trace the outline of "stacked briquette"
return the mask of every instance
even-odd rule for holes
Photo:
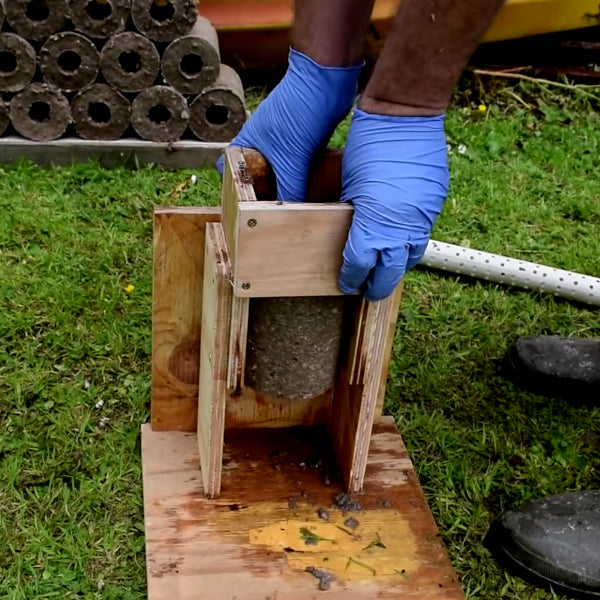
[[[196,0],[0,0],[0,135],[7,131],[11,122],[17,133],[31,140],[44,141],[54,140],[73,130],[80,138],[96,140],[113,140],[135,133],[144,139],[159,142],[174,142],[185,134],[206,142],[228,142],[236,135],[246,118],[243,88],[239,77],[233,69],[220,63],[217,33],[208,20],[198,15]]]

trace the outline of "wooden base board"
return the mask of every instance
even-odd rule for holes
[[[160,143],[134,139],[125,139],[106,141],[83,140],[76,138],[67,138],[49,142],[36,142],[13,136],[0,139],[0,164],[11,164],[22,159],[28,159],[42,167],[61,166],[96,159],[105,167],[109,168],[121,166],[135,167],[139,165],[154,164],[173,169],[196,169],[204,167],[214,167],[221,153],[228,144],[222,143],[209,143],[191,140],[183,140],[170,143]]]
[[[345,514],[332,506],[332,497],[343,489],[336,476],[326,428],[308,427],[277,430],[235,430],[226,433],[221,497],[209,501],[204,495],[195,434],[186,432],[154,432],[149,424],[142,427],[142,448],[146,542],[149,600],[280,600],[328,598],[351,600],[382,598],[464,600],[404,446],[392,418],[382,418],[374,427],[363,494],[355,497],[364,510]],[[319,580],[306,571],[306,567],[322,568],[336,576],[327,592],[319,591]],[[325,506],[330,520],[320,519],[316,511]],[[344,521],[352,516],[360,523],[354,530]]]

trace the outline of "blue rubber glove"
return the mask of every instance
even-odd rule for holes
[[[366,298],[371,301],[382,299],[390,295],[405,273],[417,264],[424,254],[433,225],[442,208],[447,192],[449,180],[443,115],[432,117],[398,117],[370,114],[357,109],[353,116],[342,164],[342,200],[354,203],[355,211],[344,253],[339,285],[343,292],[352,293],[362,289]]]
[[[329,138],[337,125],[349,111],[356,95],[358,77],[363,64],[347,68],[323,67],[304,54],[292,49],[289,54],[289,66],[284,78],[260,105],[232,143],[235,146],[255,148],[263,154],[273,168],[277,183],[277,199],[288,201],[305,201],[308,172],[314,155]],[[223,165],[223,156],[216,165],[222,175]]]

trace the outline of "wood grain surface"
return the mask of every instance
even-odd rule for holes
[[[231,268],[221,223],[209,223],[206,227],[206,231],[202,317],[198,403],[197,434],[201,469],[205,493],[212,498],[219,494],[221,481],[224,433],[225,429],[225,412],[227,397],[227,374],[231,313],[232,307]]]
[[[177,430],[196,431],[201,326],[206,224],[220,221],[220,210],[216,208],[172,207],[161,207],[154,210],[154,252],[153,275],[152,340],[152,381],[151,420],[154,430]]]
[[[146,424],[142,429],[145,523],[149,600],[279,600],[331,598],[349,600],[384,599],[433,600],[459,600],[464,599],[400,437],[390,417],[375,425],[369,456],[365,491],[351,499],[361,504],[361,511],[345,513],[332,505],[332,498],[342,491],[341,481],[336,476],[332,451],[324,428],[296,428],[284,430],[250,430],[230,432],[226,435],[221,498],[208,500],[202,487],[195,434],[180,432],[155,432]],[[327,569],[335,578],[327,592],[319,591],[319,581],[305,570],[306,565]],[[325,539],[313,545],[305,544],[304,528]],[[360,522],[354,530],[344,524],[348,516]],[[319,508],[327,509],[329,521],[325,522],[317,513]]]

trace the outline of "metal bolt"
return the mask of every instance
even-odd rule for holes
[[[244,282],[241,284],[241,288],[244,290],[247,290],[251,288],[251,284],[248,282]]]
[[[257,220],[253,218],[252,218],[247,221],[247,223],[248,227],[252,228],[257,226]]]

